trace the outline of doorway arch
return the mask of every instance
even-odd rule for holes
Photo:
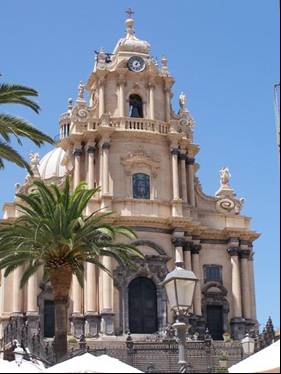
[[[151,279],[144,277],[138,277],[131,281],[128,288],[129,298],[129,329],[131,333],[142,334],[150,334],[154,333],[158,331],[157,304],[157,292],[156,287],[154,283]]]

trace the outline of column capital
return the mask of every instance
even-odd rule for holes
[[[184,251],[188,252],[186,251],[190,251],[191,253],[193,244],[191,241],[187,241],[185,242]]]
[[[96,148],[96,143],[91,141],[87,143],[87,147],[86,150],[87,148],[87,153],[94,153]]]
[[[178,148],[171,148],[170,152],[171,152],[172,155],[179,155],[179,152]]]
[[[75,148],[74,147],[73,152],[74,157],[80,157],[82,154],[82,149],[80,148]]]
[[[230,256],[238,256],[240,251],[239,248],[235,247],[230,247],[232,248],[228,248],[227,251],[228,252]]]
[[[191,157],[188,157],[187,155],[186,159],[187,165],[194,165],[195,162],[195,158]]]
[[[102,144],[101,148],[104,149],[110,149],[111,145],[110,142],[107,141],[103,143]]]
[[[180,238],[172,238],[172,242],[175,247],[184,247],[186,242],[184,238],[178,237]]]
[[[250,258],[250,254],[251,254],[250,250],[240,250],[240,251],[239,253],[241,258],[244,259],[248,259]]]
[[[185,153],[180,152],[179,155],[179,159],[182,160],[186,161],[187,159],[187,157]]]
[[[125,86],[126,82],[127,82],[126,79],[125,75],[123,74],[121,74],[118,76],[117,83],[119,86]]]
[[[192,244],[191,249],[191,253],[194,254],[199,254],[200,251],[202,247],[200,244]]]

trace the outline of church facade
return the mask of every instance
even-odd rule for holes
[[[82,290],[74,276],[69,306],[69,332],[77,337],[84,333],[89,338],[95,338],[123,336],[129,331],[133,334],[151,334],[164,331],[168,324],[173,322],[173,315],[168,305],[165,291],[161,284],[167,273],[177,265],[193,270],[199,280],[196,286],[190,321],[194,330],[203,332],[207,326],[214,340],[221,340],[224,332],[230,332],[234,339],[241,339],[246,332],[257,324],[256,313],[253,256],[253,242],[260,236],[250,228],[250,218],[240,214],[244,199],[239,199],[230,185],[230,173],[226,167],[220,170],[220,187],[215,196],[207,196],[203,191],[196,173],[199,167],[196,158],[199,148],[193,141],[194,122],[187,108],[185,94],[179,96],[179,109],[176,113],[172,107],[172,90],[174,79],[169,71],[167,57],[162,57],[160,64],[151,56],[149,43],[135,37],[134,20],[130,16],[126,21],[126,35],[119,40],[111,55],[102,50],[98,52],[94,68],[86,84],[79,83],[77,100],[69,100],[68,110],[60,116],[60,138],[56,148],[39,160],[36,154],[31,155],[31,166],[34,172],[34,178],[40,178],[49,183],[62,184],[65,176],[70,174],[73,187],[86,180],[90,188],[101,185],[101,191],[91,201],[87,208],[87,215],[98,209],[114,212],[111,222],[128,226],[134,229],[139,238],[134,242],[145,256],[144,260],[137,259],[137,269],[123,268],[114,260],[105,257],[102,262],[114,275],[113,279],[92,264],[85,264],[85,285]],[[34,275],[23,290],[19,286],[23,269],[18,268],[6,280],[1,274],[0,299],[0,323],[2,332],[10,317],[22,321],[25,317],[34,328],[39,325],[43,337],[52,337],[54,333],[54,309],[51,286],[43,283],[41,273]],[[12,219],[18,215],[14,202],[4,205],[4,219]],[[28,192],[33,179],[27,177],[23,185],[16,185],[17,191]]]

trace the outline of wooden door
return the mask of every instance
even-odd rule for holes
[[[157,311],[157,296],[155,284],[149,278],[140,277],[135,279],[130,283],[129,288],[129,328],[131,333],[147,334],[156,332],[158,330]]]
[[[207,326],[211,335],[214,340],[223,340],[223,315],[222,306],[210,305],[208,306],[207,307]]]

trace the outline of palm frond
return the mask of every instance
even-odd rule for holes
[[[22,168],[26,168],[29,172],[29,173],[33,173],[32,172],[28,163],[21,157],[19,153],[6,143],[4,143],[0,141],[0,169],[4,167],[4,164],[3,160],[6,160],[14,163]]]
[[[38,92],[35,90],[31,88],[25,86],[13,84],[14,85],[6,84],[2,83],[1,85],[0,83],[0,104],[20,104],[26,106],[30,108],[37,113],[39,112],[40,108],[40,107],[37,103],[27,97],[29,96],[34,97],[38,97]]]
[[[38,146],[40,146],[46,142],[51,143],[49,144],[54,144],[53,139],[35,128],[29,123],[23,119],[9,115],[5,114],[0,114],[0,134],[7,142],[10,139],[9,134],[13,135],[17,137],[24,137],[29,139]]]

